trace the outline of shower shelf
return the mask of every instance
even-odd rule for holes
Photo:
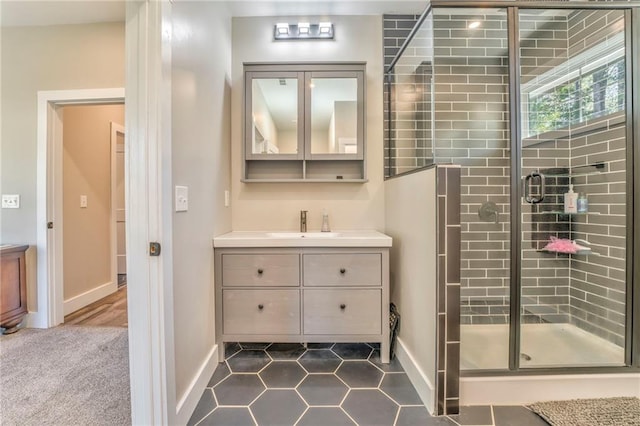
[[[581,250],[575,253],[569,253],[556,251],[541,249],[536,251],[543,253],[554,254],[573,255],[571,256],[580,255],[584,256],[593,255],[597,255],[597,253],[596,253],[591,250]]]
[[[548,214],[569,215],[574,216],[579,215],[599,215],[602,213],[598,212],[586,212],[570,213],[566,213],[563,211],[540,211],[536,212],[527,212],[530,214]]]
[[[596,163],[574,167],[567,172],[555,173],[550,170],[545,171],[545,175],[552,177],[572,177],[592,175],[609,171],[606,163],[602,162],[598,162]],[[584,168],[593,168],[593,170],[575,171],[575,169],[582,169]]]

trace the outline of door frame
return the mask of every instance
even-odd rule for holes
[[[119,133],[125,136],[125,130],[124,126],[115,122],[110,122],[110,150],[111,190],[111,216],[110,220],[111,258],[111,279],[118,287],[118,247],[117,224],[118,220],[117,207],[117,194],[116,190],[117,184],[117,155],[119,151],[119,147],[117,143],[117,134]]]
[[[62,122],[59,112],[61,107],[68,105],[87,105],[125,103],[124,88],[109,88],[107,89],[95,89],[42,91],[38,91],[37,110],[38,121],[37,128],[37,204],[36,208],[37,226],[37,311],[29,314],[28,325],[35,328],[47,328],[56,326],[64,321],[63,279],[63,260],[62,243],[63,237],[62,210],[62,196],[63,192],[62,177],[62,159],[63,155],[62,134]],[[53,222],[53,229],[48,229],[48,222]]]

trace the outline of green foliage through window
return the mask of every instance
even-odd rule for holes
[[[624,56],[584,73],[580,70],[577,76],[563,82],[541,93],[530,93],[528,97],[528,118],[529,136],[553,130],[565,128],[592,119],[624,110],[625,106],[625,60]]]

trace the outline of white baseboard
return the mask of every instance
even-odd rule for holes
[[[29,312],[25,317],[22,324],[23,328],[48,328],[48,324],[43,320],[42,315],[40,315],[36,312]]]
[[[64,301],[63,311],[65,316],[107,296],[117,291],[117,282],[108,282],[93,289]]]
[[[573,375],[511,376],[489,377],[462,377],[460,383],[460,389],[461,405],[522,405],[541,401],[562,400],[585,398],[600,398],[620,396],[633,396],[640,397],[640,374],[595,374]]]
[[[435,389],[422,369],[416,362],[414,357],[404,344],[401,338],[397,338],[395,350],[395,354],[428,411],[433,415],[435,408]]]
[[[176,424],[187,424],[197,405],[208,382],[218,365],[218,345],[215,344],[191,382],[187,390],[182,397],[179,398],[176,408]]]

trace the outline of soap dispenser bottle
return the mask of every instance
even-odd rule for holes
[[[573,191],[573,185],[569,183],[569,188],[568,192],[564,194],[564,214],[571,214],[578,212],[577,206],[578,194]]]
[[[330,232],[329,222],[329,218],[328,214],[326,210],[323,210],[321,232]]]
[[[581,193],[578,198],[577,203],[577,212],[580,213],[587,213],[588,211],[588,200],[585,193]]]

